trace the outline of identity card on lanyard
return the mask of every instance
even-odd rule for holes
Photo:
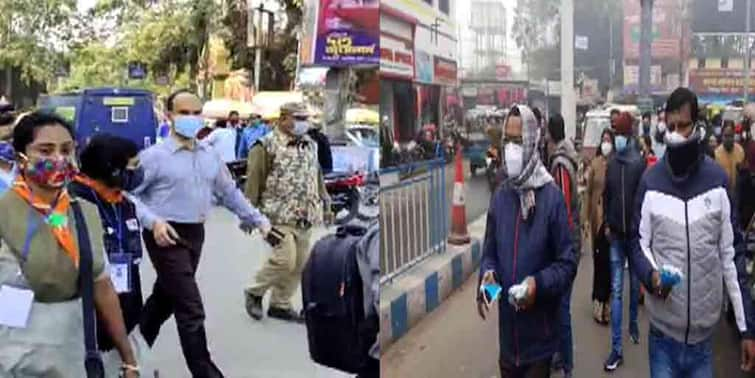
[[[131,291],[131,273],[132,261],[131,254],[123,253],[109,254],[110,264],[110,276],[115,290],[117,294],[128,293]]]

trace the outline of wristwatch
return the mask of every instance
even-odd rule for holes
[[[120,370],[120,374],[118,375],[122,378],[125,377],[125,376],[127,372],[131,372],[136,373],[137,376],[140,376],[140,370],[138,366],[137,365],[123,364],[122,363]]]

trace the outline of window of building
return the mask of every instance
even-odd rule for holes
[[[722,57],[721,60],[721,68],[728,68],[729,64],[729,58],[727,57]]]
[[[450,15],[450,7],[449,0],[439,0],[439,7],[440,11],[448,15],[449,13]]]
[[[705,58],[698,58],[697,64],[697,68],[700,69],[705,68]]]

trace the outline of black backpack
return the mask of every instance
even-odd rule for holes
[[[335,234],[328,235],[315,244],[302,274],[302,297],[311,359],[319,364],[350,373],[358,374],[368,361],[368,353],[377,338],[379,322],[376,314],[365,319],[363,287],[356,256],[358,246],[367,231],[365,227],[354,225],[346,225],[339,228]]]

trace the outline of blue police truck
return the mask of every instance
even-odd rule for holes
[[[52,111],[65,118],[74,125],[78,147],[84,147],[91,137],[98,133],[105,133],[126,138],[132,141],[142,148],[146,148],[155,143],[158,126],[158,121],[154,104],[154,93],[145,90],[122,88],[92,88],[75,92],[43,96],[39,100],[38,107],[42,110]]]

